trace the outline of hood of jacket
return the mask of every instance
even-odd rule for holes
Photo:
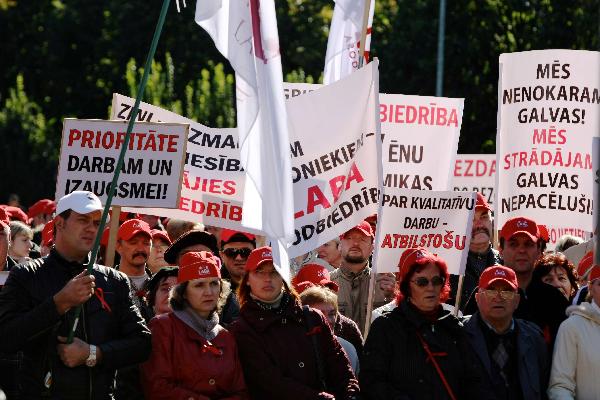
[[[591,303],[584,302],[579,305],[574,305],[567,308],[566,312],[568,316],[574,315],[578,315],[582,317],[590,320],[600,325],[600,312],[598,311],[598,307],[594,307]]]

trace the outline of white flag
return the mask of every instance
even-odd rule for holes
[[[348,75],[359,68],[359,64],[361,32],[363,21],[364,8],[368,0],[335,0],[335,4],[333,16],[328,39],[324,72],[324,84],[328,84],[336,81]],[[369,15],[365,48],[365,62],[368,61],[371,37],[371,30],[374,12],[375,0],[370,0],[370,4]]]
[[[242,225],[262,231],[272,240],[274,260],[285,280],[289,280],[289,262],[286,251],[286,243],[293,238],[293,199],[289,141],[282,83],[283,81],[274,0],[231,1],[227,0],[198,0],[196,8],[195,21],[209,33],[218,49],[230,62],[236,73],[237,120],[239,132],[242,165],[246,172]]]

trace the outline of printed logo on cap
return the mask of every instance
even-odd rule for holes
[[[423,251],[422,250],[418,250],[415,252],[415,256],[417,260],[418,260],[425,257],[425,255]]]
[[[524,220],[519,220],[516,222],[516,226],[520,228],[527,228],[528,226],[528,222]]]
[[[210,273],[210,271],[208,267],[206,266],[200,266],[198,269],[198,274],[201,275],[209,275]]]
[[[494,272],[495,276],[501,276],[506,277],[506,272],[504,270],[498,269]]]
[[[95,199],[94,195],[90,192],[88,192],[86,196],[88,200],[92,201],[96,200]]]
[[[268,250],[265,250],[262,254],[261,256],[264,257],[272,257],[272,252]]]

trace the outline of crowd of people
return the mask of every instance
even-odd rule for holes
[[[465,273],[461,285],[444,259],[424,248],[406,248],[398,261],[396,274],[376,274],[371,264],[377,220],[375,215],[305,256],[292,260],[293,278],[288,283],[274,264],[271,249],[263,238],[249,233],[149,215],[122,215],[116,235],[115,255],[109,254],[110,229],[103,231],[97,260],[89,260],[100,227],[103,205],[93,193],[76,191],[55,201],[39,200],[26,211],[16,206],[0,206],[0,271],[7,271],[0,293],[0,387],[8,399],[260,399],[412,399],[600,399],[600,268],[594,264],[589,245],[579,238],[563,237],[553,251],[546,251],[547,231],[541,223],[525,217],[510,218],[499,230],[499,248],[494,248],[492,207],[478,194]]]

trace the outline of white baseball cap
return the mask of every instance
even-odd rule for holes
[[[72,210],[80,214],[86,214],[103,209],[100,199],[93,193],[88,191],[75,191],[67,195],[66,195],[59,199],[56,208],[56,216],[67,210]]]

